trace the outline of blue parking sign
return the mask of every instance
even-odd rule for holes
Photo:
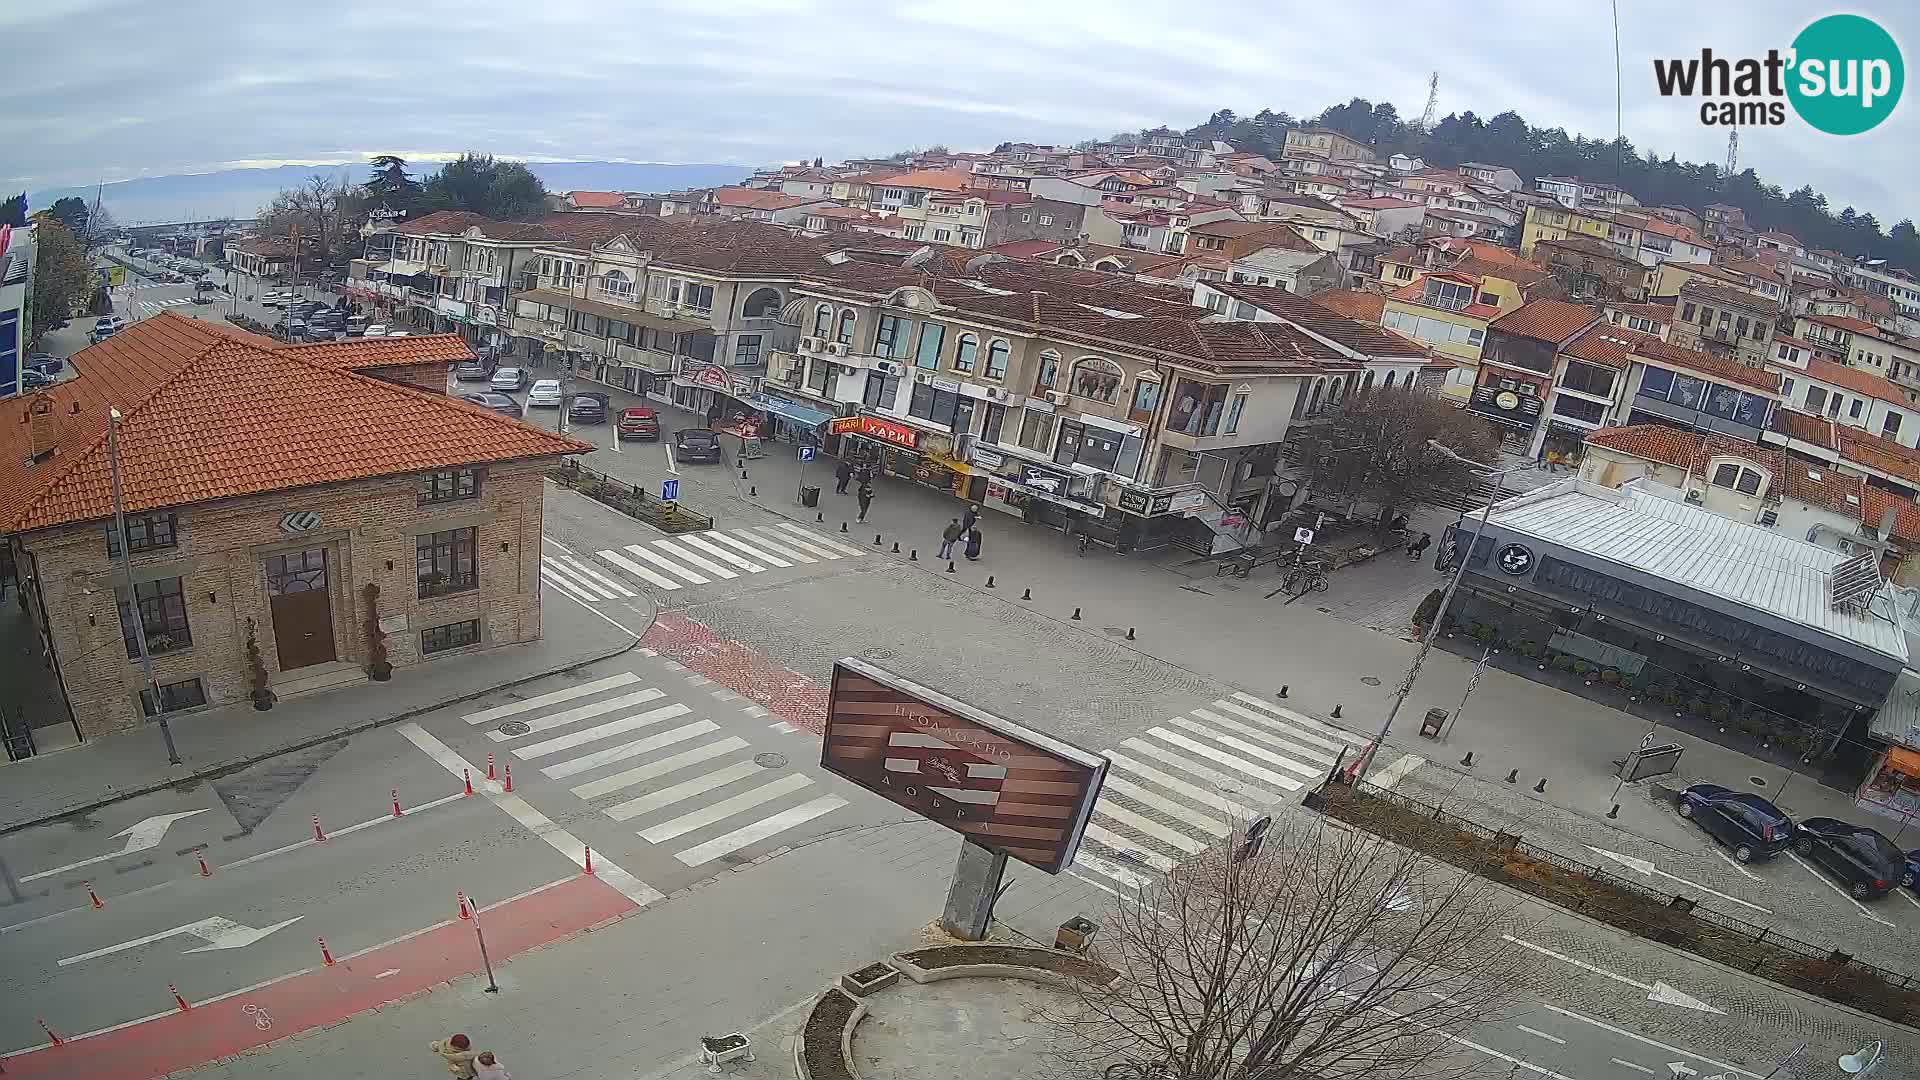
[[[815,448],[810,446],[802,446],[798,448],[799,460],[803,463],[811,462],[815,456]]]
[[[678,478],[670,478],[662,480],[661,491],[661,497],[663,501],[673,502],[677,500],[679,482]]]

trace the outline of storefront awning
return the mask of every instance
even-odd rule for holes
[[[810,428],[818,428],[832,418],[832,414],[797,403],[763,396],[757,396],[750,399],[750,403],[770,413]]]

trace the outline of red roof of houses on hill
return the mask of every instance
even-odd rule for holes
[[[1558,345],[1601,316],[1599,310],[1588,306],[1550,299],[1532,301],[1493,320],[1488,328]]]
[[[568,193],[566,197],[576,207],[599,209],[616,209],[625,207],[625,196],[618,192],[608,191],[574,191]]]

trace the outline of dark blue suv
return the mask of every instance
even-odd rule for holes
[[[1716,784],[1696,784],[1683,790],[1676,799],[1679,816],[1692,820],[1731,849],[1736,860],[1742,863],[1770,858],[1791,844],[1795,830],[1793,822],[1775,805],[1755,793],[1736,791]]]

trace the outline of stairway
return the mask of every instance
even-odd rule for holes
[[[344,661],[334,661],[277,673],[272,680],[272,688],[276,696],[282,699],[302,694],[320,692],[368,682],[367,673],[357,664]]]

